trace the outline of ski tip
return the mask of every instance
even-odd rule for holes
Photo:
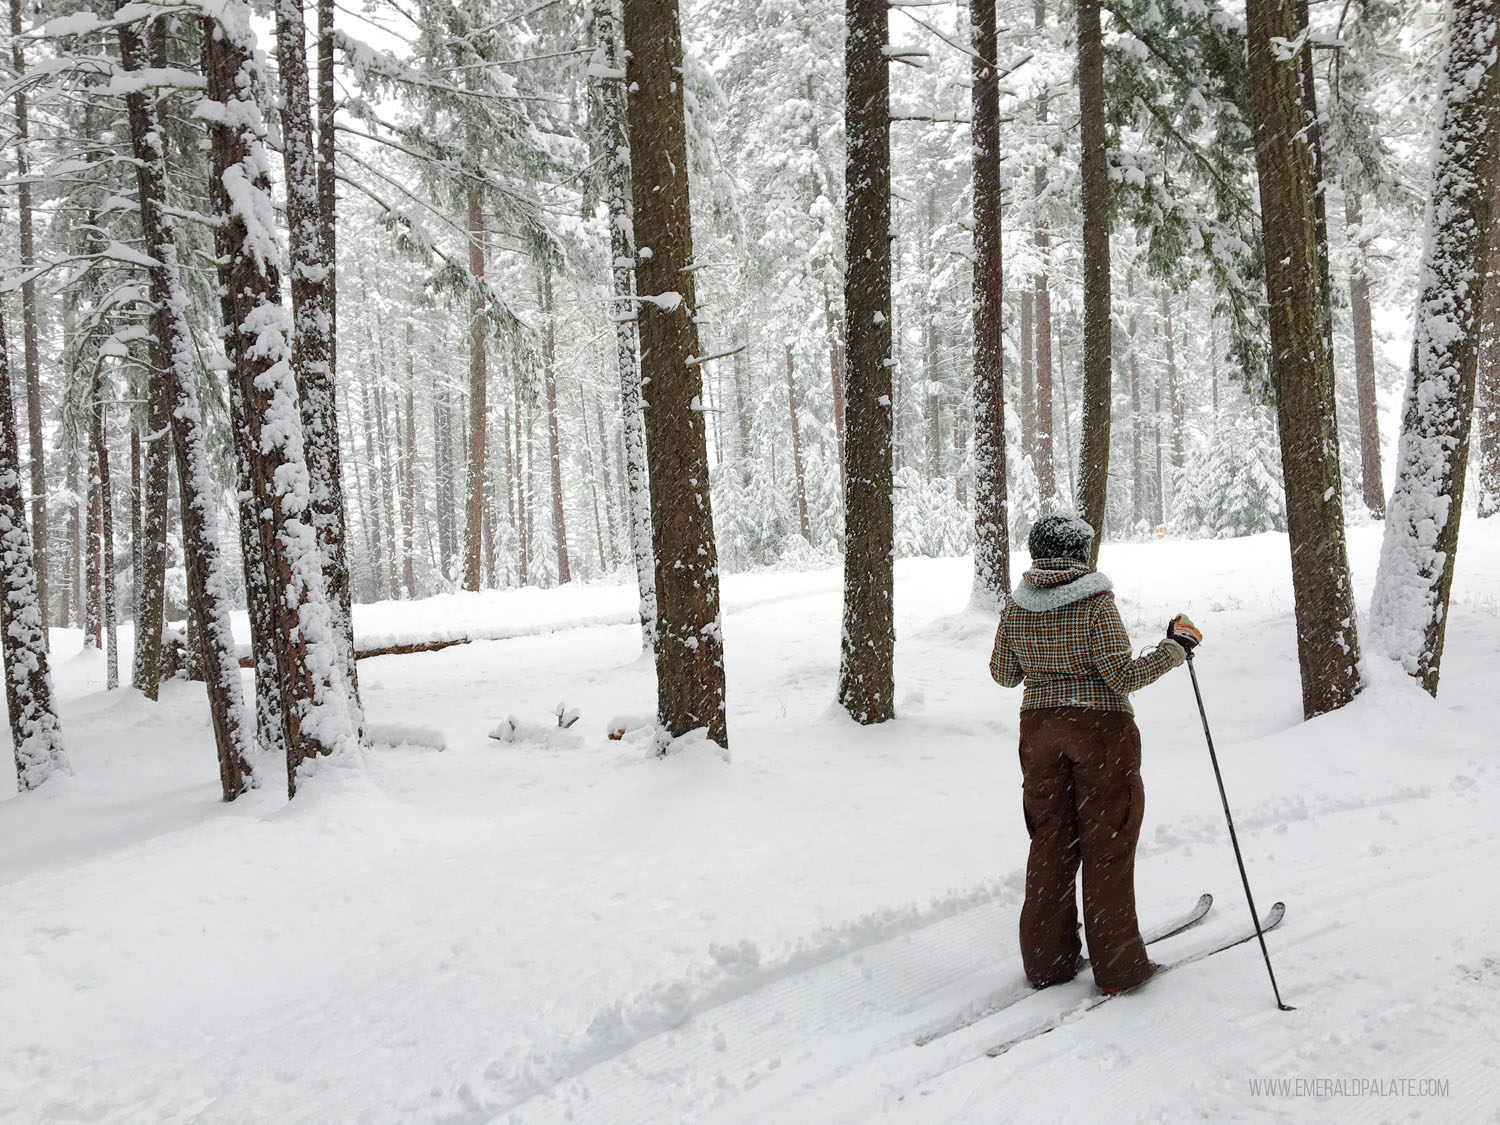
[[[1286,907],[1284,902],[1278,900],[1271,907],[1261,925],[1262,931],[1267,930],[1279,925],[1284,917]]]
[[[1206,913],[1212,906],[1215,897],[1210,893],[1203,893],[1198,899],[1195,911],[1199,911]]]

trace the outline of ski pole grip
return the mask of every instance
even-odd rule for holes
[[[1189,655],[1202,641],[1202,634],[1186,615],[1178,614],[1167,624],[1167,636],[1181,645]]]

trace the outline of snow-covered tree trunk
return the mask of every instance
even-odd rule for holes
[[[1143,416],[1141,403],[1137,331],[1137,313],[1134,295],[1134,269],[1127,274],[1127,299],[1130,309],[1127,331],[1131,408],[1131,445],[1132,519],[1137,528],[1146,521],[1146,486],[1144,465],[1142,459]]]
[[[1437,693],[1463,500],[1480,333],[1481,309],[1500,144],[1495,137],[1500,124],[1500,8],[1488,0],[1453,0],[1449,12],[1448,42],[1439,96],[1439,120],[1424,254],[1419,275],[1411,367],[1393,485],[1369,622],[1378,647],[1397,661],[1433,695]]]
[[[890,88],[887,56],[889,7],[885,0],[848,0],[846,7],[846,92],[845,307],[847,324],[845,570],[838,700],[857,723],[881,723],[894,717],[893,513],[892,292],[890,179]]]
[[[1171,465],[1180,472],[1186,465],[1185,437],[1186,433],[1186,413],[1185,396],[1177,373],[1175,330],[1169,290],[1164,284],[1160,291],[1159,303],[1164,333],[1164,346],[1172,429],[1171,442]],[[1173,488],[1178,487],[1175,475]]]
[[[548,416],[548,440],[552,501],[552,513],[559,585],[572,581],[564,506],[555,362],[556,348],[554,304],[550,264],[544,262],[541,269],[540,286],[541,308],[543,319],[542,357]]]
[[[523,405],[520,380],[514,380],[514,423],[515,458],[514,477],[515,483],[518,532],[518,582],[523,587],[529,584],[529,555],[531,528],[525,437],[529,437],[529,431],[523,435]]]
[[[1479,459],[1477,476],[1479,485],[1478,514],[1482,519],[1500,513],[1500,182],[1497,182],[1491,203],[1490,242],[1476,388]]]
[[[598,433],[598,446],[590,446],[590,456],[602,484],[603,502],[607,539],[608,568],[613,569],[618,560],[618,538],[612,499],[614,495],[614,482],[611,477],[609,430],[606,424],[603,404],[599,397],[590,395],[594,407]],[[580,394],[586,394],[580,387]]]
[[[1055,507],[1058,493],[1054,464],[1053,354],[1050,282],[1047,268],[1050,246],[1050,232],[1043,213],[1039,218],[1033,238],[1043,268],[1033,276],[1035,348],[1035,424],[1032,456],[1041,510],[1050,511]],[[1048,176],[1045,164],[1039,162],[1033,169],[1033,199],[1040,212],[1048,192]],[[1038,126],[1049,122],[1049,98],[1045,86],[1038,96],[1036,115]],[[1033,28],[1039,32],[1045,28],[1046,0],[1035,0],[1033,7]]]
[[[635,267],[657,599],[659,616],[656,655],[659,724],[665,734],[674,738],[704,727],[710,740],[728,748],[717,551],[712,521],[694,276],[683,83],[683,52],[677,0],[625,0],[623,12],[628,98],[627,112],[637,254]]]
[[[825,280],[823,295],[825,318],[825,328],[828,344],[833,417],[840,479],[840,495],[844,492],[846,484],[845,422],[846,418],[844,386],[846,382],[847,350],[843,333],[843,322],[835,313],[832,297]],[[736,354],[734,372],[737,400],[745,442],[740,456],[748,456],[749,419],[743,399],[741,383],[741,354]]]
[[[99,650],[103,643],[103,589],[102,576],[103,560],[102,507],[100,499],[100,472],[97,452],[91,429],[81,437],[86,442],[87,486],[87,507],[85,561],[86,606],[83,643],[85,649]]]
[[[488,334],[484,300],[477,286],[482,283],[485,271],[485,230],[481,196],[477,191],[470,191],[467,202],[467,224],[469,273],[476,286],[470,305],[470,382],[468,471],[467,476],[465,546],[463,588],[470,591],[478,591],[481,587],[487,406],[487,366],[486,339]]]
[[[811,541],[811,532],[808,511],[806,481],[801,449],[800,429],[798,421],[798,402],[795,381],[793,345],[788,341],[785,345],[785,361],[789,419],[791,430],[792,447],[799,516],[799,532],[804,540]]]
[[[413,331],[412,322],[408,319],[405,325],[405,357],[406,361],[404,473],[403,480],[403,582],[407,598],[416,598],[416,586],[414,569],[415,509],[416,505],[415,470],[416,458]]]
[[[1106,151],[1104,57],[1099,0],[1078,0],[1078,77],[1081,155],[1081,196],[1083,216],[1083,358],[1082,425],[1077,503],[1084,518],[1096,530],[1090,549],[1091,565],[1096,565],[1105,530],[1109,466],[1112,387],[1111,366],[1110,186]]]
[[[152,338],[149,352],[153,369],[146,387],[146,436],[140,459],[140,483],[136,491],[138,516],[133,538],[136,592],[135,607],[135,643],[131,683],[148,698],[156,701],[159,690],[167,550],[168,482],[171,451],[171,405],[166,377],[159,375],[171,364],[169,310],[159,300],[151,318]],[[138,437],[138,429],[132,428],[132,438]],[[143,208],[143,224],[148,220]]]
[[[1377,408],[1370,290],[1366,262],[1366,243],[1361,231],[1362,220],[1358,197],[1351,191],[1345,191],[1345,223],[1354,236],[1354,253],[1349,282],[1354,351],[1354,361],[1360,435],[1363,500],[1370,514],[1377,519],[1384,519],[1385,505]]]
[[[1297,0],[1247,0],[1247,22],[1252,115],[1261,205],[1271,341],[1271,371],[1280,435],[1305,717],[1311,718],[1349,703],[1358,690],[1358,644],[1345,538],[1332,360],[1324,322],[1314,208],[1314,163],[1307,137],[1299,54],[1291,45],[1310,49],[1296,14]]]
[[[198,112],[209,120],[212,164],[210,183],[227,354],[231,363],[230,396],[239,399],[249,470],[240,487],[252,496],[259,515],[257,530],[274,631],[268,639],[275,655],[290,795],[295,795],[299,766],[318,755],[356,752],[357,742],[348,687],[342,672],[341,643],[335,631],[324,585],[321,556],[309,509],[311,486],[303,453],[301,418],[291,363],[292,326],[280,299],[279,254],[270,190],[264,119],[257,98],[262,92],[248,4],[230,1],[205,20],[203,53],[208,95]]]
[[[99,517],[99,564],[100,604],[106,652],[106,691],[118,688],[118,666],[115,569],[114,561],[113,508],[109,453],[104,422],[105,406],[105,385],[102,378],[102,364],[96,363],[96,375],[90,411],[90,441],[97,472]]]
[[[654,651],[657,631],[657,610],[652,542],[650,486],[646,455],[641,376],[636,347],[636,312],[631,300],[635,239],[630,213],[631,177],[624,66],[620,60],[619,30],[616,15],[616,0],[595,0],[594,17],[598,45],[591,73],[597,80],[601,122],[604,190],[609,211],[611,244],[612,319],[615,327],[615,361],[621,390],[622,436],[629,536],[637,575],[643,650]]]
[[[15,175],[17,184],[18,228],[22,272],[23,356],[26,380],[29,441],[32,531],[34,538],[34,570],[44,649],[49,645],[47,630],[49,618],[46,500],[47,494],[44,454],[38,332],[39,322],[35,283],[30,274],[35,262],[35,240],[29,157],[30,128],[28,94],[23,85],[14,92],[15,126]],[[11,53],[14,76],[19,80],[26,70],[23,46],[23,0],[10,0]]]
[[[974,521],[974,576],[971,601],[975,607],[998,612],[1009,594],[1009,513],[1007,491],[1002,331],[1003,311],[999,94],[995,0],[969,0],[973,42],[972,77],[973,218],[973,387],[975,488]]]
[[[1035,415],[1034,330],[1034,296],[1031,288],[1023,286],[1020,297],[1019,334],[1020,368],[1019,406],[1021,442],[1020,456],[1029,460],[1034,457]]]
[[[332,356],[334,326],[331,221],[325,230],[317,149],[314,140],[305,26],[301,0],[278,0],[275,15],[281,97],[280,116],[285,175],[290,259],[290,290],[294,323],[291,360],[299,398],[304,452],[310,486],[308,509],[322,559],[324,581],[343,673],[358,728],[358,694],[352,623],[352,599],[346,547],[346,523],[337,419],[337,397]],[[331,115],[322,128],[332,129]]]
[[[230,620],[231,602],[217,523],[219,491],[212,481],[202,416],[197,397],[194,348],[188,320],[189,302],[181,280],[171,214],[167,209],[167,174],[162,126],[155,97],[142,88],[126,94],[136,168],[144,246],[153,263],[148,272],[157,336],[153,353],[160,356],[152,373],[149,400],[163,403],[176,457],[182,536],[191,616],[197,621],[196,638],[207,690],[217,750],[223,800],[234,801],[252,782],[251,743],[245,719],[241,678]],[[138,26],[124,22],[119,28],[122,67],[127,74],[145,71],[148,57]],[[163,434],[152,439],[165,450],[168,437]]]
[[[3,657],[9,720],[19,789],[37,789],[55,773],[71,773],[55,711],[30,538],[21,487],[19,457],[11,389],[11,375],[3,313],[0,308],[0,647]]]

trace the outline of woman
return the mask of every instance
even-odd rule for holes
[[[1094,528],[1074,515],[1056,514],[1040,517],[1027,541],[1033,564],[1003,610],[991,662],[991,676],[1006,688],[1026,683],[1021,709],[1019,754],[1023,776],[1023,809],[1031,840],[1020,929],[1023,964],[1032,987],[1043,988],[1073,979],[1082,965],[1074,881],[1082,864],[1084,925],[1096,984],[1107,993],[1137,987],[1154,973],[1139,932],[1133,888],[1134,858],[1144,805],[1140,738],[1128,696],[1186,661],[1186,651],[1175,635],[1194,645],[1202,637],[1184,615],[1173,618],[1166,637],[1147,653],[1135,659],[1107,577],[1088,566]]]

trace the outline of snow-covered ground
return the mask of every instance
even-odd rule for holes
[[[608,720],[650,713],[653,690],[624,586],[469,595],[359,609],[361,636],[468,631],[499,637],[434,653],[364,660],[360,682],[372,727],[430,728],[447,745],[376,748],[362,769],[325,771],[289,806],[279,776],[236,805],[222,806],[201,684],[166,684],[160,705],[103,688],[102,658],[79,654],[77,632],[53,631],[56,677],[75,776],[0,803],[0,1112],[5,1121],[612,1122],[1130,1121],[1242,1119],[1500,1121],[1500,757],[1500,520],[1465,525],[1440,700],[1433,702],[1383,660],[1366,660],[1367,692],[1343,712],[1302,724],[1285,538],[1108,546],[1104,559],[1137,644],[1151,643],[1172,611],[1187,610],[1208,634],[1198,668],[1259,904],[1285,899],[1288,920],[1268,941],[1291,1013],[1277,1011],[1254,943],[1174,973],[992,1060],[984,1050],[1081,1003],[1086,982],[1031,996],[993,1019],[920,1048],[913,1038],[1020,978],[1015,932],[1026,846],[1015,751],[1018,694],[993,685],[986,666],[994,622],[966,612],[968,560],[911,560],[898,565],[898,722],[861,730],[832,706],[840,605],[837,571],[743,575],[725,579],[732,763],[698,747],[666,760],[648,759],[643,737],[607,741]],[[1138,695],[1148,799],[1137,877],[1143,924],[1175,914],[1206,889],[1219,899],[1204,925],[1153,949],[1166,960],[1238,932],[1247,914],[1185,670]],[[1346,1096],[1356,1082],[1413,1078],[1446,1081],[1446,1096]],[[1379,527],[1352,533],[1361,603],[1373,579]],[[1325,1080],[1321,1098],[1258,1094],[1259,1079]],[[510,715],[536,737],[503,744],[485,735]],[[582,711],[575,728],[555,734],[557,703]]]

